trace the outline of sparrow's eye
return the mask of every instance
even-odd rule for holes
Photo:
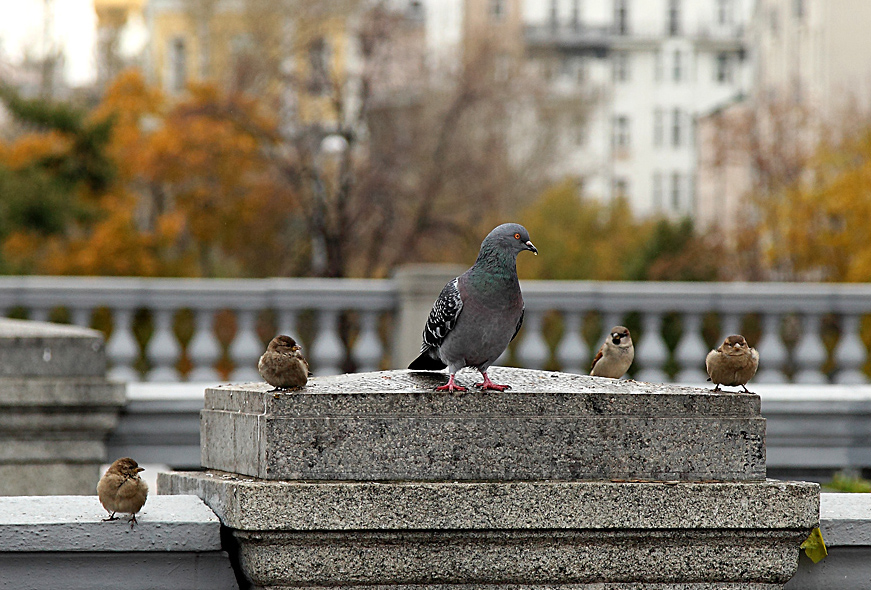
[[[514,235],[515,239],[518,239],[519,240],[521,236],[520,235],[519,233],[515,233]]]

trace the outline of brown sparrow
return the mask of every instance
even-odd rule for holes
[[[102,521],[119,520],[115,515],[116,512],[131,514],[129,521],[131,529],[136,522],[136,514],[146,502],[148,487],[146,483],[140,478],[139,473],[145,469],[138,466],[137,462],[130,458],[125,457],[115,460],[98,482],[96,489],[100,502],[111,515]]]
[[[610,333],[594,358],[592,362],[590,375],[618,379],[624,375],[634,360],[634,348],[629,330],[622,326],[616,326],[611,329]]]
[[[745,384],[758,372],[759,354],[755,349],[750,347],[742,335],[729,335],[719,347],[709,352],[705,361],[707,371],[709,378],[715,385],[714,391],[720,390],[720,386],[741,386],[745,392],[750,393]]]
[[[285,335],[279,335],[271,340],[267,349],[260,358],[258,364],[258,371],[265,381],[277,389],[285,389],[300,388],[306,385],[309,374],[309,365],[301,352],[301,348],[292,337]]]

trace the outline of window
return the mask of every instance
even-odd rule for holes
[[[668,27],[668,34],[671,36],[675,36],[680,35],[680,0],[669,0],[667,17]]]
[[[680,147],[683,139],[683,114],[679,108],[675,108],[672,112],[671,142],[673,147]]]
[[[571,17],[571,25],[574,30],[578,30],[580,27],[580,0],[573,0],[572,4]]]
[[[674,82],[680,82],[683,77],[683,53],[679,50],[675,50],[673,54],[673,61],[672,78]]]
[[[653,141],[655,147],[662,147],[665,143],[665,131],[666,127],[665,123],[666,115],[665,111],[661,108],[656,108],[654,111],[654,118]]]
[[[180,92],[184,90],[187,84],[187,53],[185,39],[178,37],[171,40],[169,57],[170,61],[170,74],[169,87],[174,92]]]
[[[656,171],[653,173],[652,184],[652,202],[654,211],[661,211],[663,207],[663,176],[660,171]]]
[[[630,144],[630,128],[628,116],[622,115],[624,116],[616,116],[613,121],[613,141],[614,147],[618,149],[623,148],[628,148]]]
[[[550,21],[552,28],[556,29],[559,23],[559,19],[558,0],[551,0],[550,7]]]
[[[625,35],[629,33],[628,12],[628,0],[615,0],[614,11],[614,26],[616,34]]]
[[[671,191],[670,206],[673,211],[677,211],[681,209],[682,185],[682,175],[678,172],[673,172],[671,176]]]
[[[506,0],[490,0],[489,11],[491,20],[496,22],[501,21],[504,19],[507,13],[507,4]]]
[[[629,197],[629,182],[627,178],[619,177],[614,179],[614,197],[628,199]]]
[[[586,60],[582,57],[578,57],[574,59],[574,73],[577,84],[582,85],[587,81],[587,64]]]
[[[793,14],[795,18],[800,20],[804,17],[805,13],[805,8],[803,0],[793,0]]]
[[[722,25],[728,25],[732,24],[732,14],[733,16],[732,0],[717,0],[716,15],[717,24]]]
[[[656,82],[662,82],[664,74],[663,53],[661,50],[657,49],[654,56],[654,78]]]
[[[719,83],[728,83],[732,82],[731,65],[728,53],[724,52],[720,52],[717,56],[716,60],[715,81]]]
[[[325,38],[318,38],[311,42],[308,49],[309,66],[308,91],[314,94],[324,94],[328,93],[330,86],[329,64],[330,60],[330,50]]]
[[[587,141],[587,121],[585,115],[582,113],[575,113],[571,116],[570,121],[571,137],[574,144],[579,147],[586,145]]]
[[[630,57],[628,53],[624,51],[618,51],[613,54],[613,80],[616,82],[627,82],[630,78]]]

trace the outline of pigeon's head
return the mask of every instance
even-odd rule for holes
[[[523,226],[515,223],[508,223],[498,226],[492,230],[485,239],[482,245],[482,250],[484,245],[496,246],[516,254],[524,250],[528,250],[537,255],[538,251],[530,240],[528,232]]]

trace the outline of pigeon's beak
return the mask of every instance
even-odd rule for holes
[[[525,241],[526,249],[532,251],[536,256],[538,253],[538,251],[531,241]]]

